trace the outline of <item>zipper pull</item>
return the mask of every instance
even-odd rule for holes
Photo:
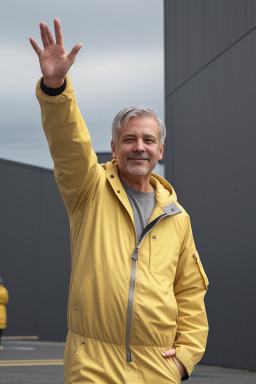
[[[135,260],[139,259],[138,258],[139,244],[140,243],[136,242],[135,248],[132,254],[132,258]]]

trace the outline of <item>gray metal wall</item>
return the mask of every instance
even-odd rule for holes
[[[66,210],[55,181],[53,171],[0,159],[0,178],[1,182],[0,195],[1,208],[0,217],[0,276],[4,278],[4,283],[9,292],[10,300],[7,307],[8,315],[8,327],[3,335],[22,336],[39,336],[39,340],[47,340],[64,341],[67,329],[66,320],[67,301],[69,285],[70,265],[69,225]],[[105,162],[111,159],[111,153],[98,153],[98,162]]]
[[[207,351],[202,361],[205,363],[256,370],[255,291],[255,274],[256,268],[255,245],[256,180],[255,175],[256,153],[255,149],[256,137],[256,0],[165,0],[165,65],[166,83],[165,98],[167,131],[168,130],[165,159],[166,178],[172,183],[178,195],[178,200],[190,214],[196,243],[211,284],[206,299],[210,330]]]
[[[1,210],[0,221],[1,240],[0,245],[0,273],[9,292],[10,301],[7,307],[8,315],[8,328],[3,335],[26,336],[36,335],[43,340],[64,340],[66,332],[66,310],[69,281],[69,231],[68,220],[64,205],[57,188],[52,171],[1,160],[0,165],[1,186],[0,191]]]

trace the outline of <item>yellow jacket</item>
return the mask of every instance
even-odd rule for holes
[[[162,177],[152,174],[150,181],[155,188],[157,203],[142,241],[136,247],[136,236],[132,208],[118,176],[118,168],[115,160],[104,165],[98,164],[96,155],[92,149],[90,136],[77,106],[70,78],[67,75],[67,87],[61,95],[49,96],[42,92],[39,80],[36,92],[41,108],[42,122],[54,163],[54,174],[69,215],[71,239],[71,276],[68,309],[68,332],[64,360],[64,372],[67,384],[74,383],[139,383],[166,384],[181,382],[178,369],[172,358],[164,359],[160,353],[172,348],[176,348],[178,358],[185,366],[189,375],[204,353],[208,331],[208,326],[204,303],[204,297],[209,284],[195,247],[188,214],[177,202],[176,195],[173,189]]]
[[[0,285],[0,329],[6,329],[7,327],[7,320],[6,305],[8,304],[9,298],[7,289],[2,285]]]

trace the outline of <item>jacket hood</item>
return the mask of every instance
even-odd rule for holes
[[[157,183],[153,186],[156,188],[157,194],[162,201],[171,199],[173,202],[177,202],[177,197],[176,193],[174,189],[165,179],[158,175],[153,173],[151,173],[150,181],[154,184],[155,182]]]

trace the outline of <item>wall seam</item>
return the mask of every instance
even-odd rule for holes
[[[236,40],[236,41],[231,44],[217,55],[192,75],[186,80],[177,87],[175,89],[165,96],[165,99],[169,98],[171,96],[185,85],[191,80],[195,77],[201,72],[215,61],[229,50],[235,45],[250,34],[256,29],[256,26],[255,26],[247,32]]]

